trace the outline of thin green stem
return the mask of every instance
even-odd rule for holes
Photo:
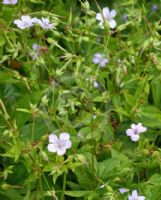
[[[35,117],[33,117],[32,130],[32,143],[34,141],[35,129]]]
[[[63,188],[61,198],[60,200],[64,200],[65,191],[66,185],[66,172],[64,172],[63,183]]]
[[[53,193],[51,188],[43,172],[42,171],[42,175],[46,183],[46,184],[48,187],[51,193],[51,197],[52,196],[54,200],[58,200],[54,193]]]

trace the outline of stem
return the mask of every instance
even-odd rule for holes
[[[32,130],[32,143],[34,141],[34,137],[35,127],[35,117],[33,117]]]
[[[39,178],[40,190],[42,200],[44,199],[44,193],[42,187],[42,182],[41,175],[39,173]]]
[[[62,193],[61,198],[60,200],[64,200],[64,197],[66,185],[66,172],[64,172],[63,183],[63,189]]]
[[[90,112],[92,116],[91,121],[91,135],[93,147],[92,158],[92,165],[93,177],[95,177],[95,172],[94,159],[94,155],[93,155],[95,151],[96,148],[94,139],[93,130],[93,104],[90,100]]]
[[[51,193],[51,197],[52,196],[54,200],[58,200],[54,193],[53,193],[51,188],[43,172],[42,171],[42,175]]]

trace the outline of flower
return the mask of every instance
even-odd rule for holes
[[[66,153],[66,149],[68,149],[72,146],[72,142],[69,140],[70,136],[68,133],[64,132],[60,134],[59,139],[58,139],[57,135],[54,134],[50,134],[49,137],[49,143],[47,147],[49,152],[55,153],[56,151],[59,156],[60,154],[60,156],[65,154]]]
[[[158,6],[154,4],[153,4],[151,8],[152,13],[153,12],[156,12],[158,10]]]
[[[32,46],[32,49],[37,50],[40,46],[38,44],[34,43]]]
[[[12,4],[13,5],[18,3],[18,0],[3,0],[2,4],[6,4],[7,5],[8,4]]]
[[[137,124],[132,124],[131,127],[131,129],[127,129],[126,132],[127,135],[130,136],[132,141],[138,141],[140,137],[139,134],[147,131],[147,128],[142,126],[142,125],[140,122],[139,124],[135,125]]]
[[[21,15],[21,20],[16,19],[18,20],[14,20],[14,22],[13,23],[17,25],[17,27],[21,29],[25,29],[34,25],[34,23],[33,23],[31,18],[29,18],[31,17],[27,15],[23,15],[22,17]]]
[[[32,46],[32,48],[34,51],[30,54],[32,58],[32,60],[36,60],[36,59],[40,54],[40,48],[42,47],[37,44],[35,42]]]
[[[138,194],[137,190],[133,190],[132,193],[133,194],[128,196],[128,200],[145,200],[145,196],[138,196]]]
[[[110,11],[108,7],[107,7],[103,8],[103,9],[102,13],[98,13],[96,14],[96,18],[99,22],[100,20],[99,24],[101,28],[104,28],[103,23],[104,25],[104,21],[106,21],[109,25],[110,28],[113,29],[116,27],[116,21],[113,19],[116,15],[116,10],[112,10]]]
[[[125,188],[119,188],[119,192],[122,194],[128,192],[129,190]]]
[[[93,61],[94,64],[99,64],[100,67],[105,67],[108,62],[108,59],[104,58],[104,56],[102,54],[98,53],[97,52],[94,56]]]
[[[41,17],[43,18],[39,21],[36,22],[44,29],[51,29],[56,27],[52,26],[54,25],[49,23],[49,19]]]
[[[41,20],[36,17],[32,18],[31,20],[35,25],[36,23],[39,24],[41,23]]]
[[[95,80],[93,84],[95,88],[98,88],[99,87],[99,83],[96,81]]]
[[[84,139],[83,135],[79,132],[79,133],[76,135],[82,139]]]
[[[122,17],[124,22],[127,22],[128,20],[128,15],[126,14],[124,14],[123,17]]]

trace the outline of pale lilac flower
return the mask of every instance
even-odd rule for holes
[[[35,25],[36,23],[39,24],[41,23],[41,20],[36,17],[32,18],[31,20]]]
[[[54,29],[56,28],[52,25],[54,24],[49,23],[49,19],[45,18],[43,18],[39,21],[37,21],[42,28],[45,29]]]
[[[32,60],[36,60],[36,59],[40,54],[40,48],[42,47],[37,44],[35,42],[32,46],[32,48],[34,51],[30,53],[30,54],[32,58]]]
[[[14,20],[14,22],[13,23],[17,25],[17,27],[21,29],[25,29],[34,25],[30,17],[31,16],[26,15],[22,15],[24,16],[21,16],[21,20],[16,19],[18,20]]]
[[[128,200],[145,200],[145,196],[138,196],[138,194],[137,190],[133,190],[131,195],[128,196]]]
[[[60,156],[65,154],[66,153],[66,149],[68,149],[72,146],[72,142],[69,140],[70,136],[68,133],[64,132],[60,134],[59,138],[58,139],[57,135],[53,134],[50,134],[49,137],[49,143],[47,147],[49,152],[55,153],[56,152],[59,156],[60,154]]]
[[[108,59],[104,58],[104,56],[102,54],[98,53],[97,52],[94,56],[93,61],[94,64],[99,64],[100,67],[105,67],[108,62]]]
[[[131,129],[127,129],[126,132],[127,135],[130,136],[132,141],[138,141],[140,137],[139,134],[147,131],[147,128],[142,126],[142,125],[140,122],[139,124],[135,125],[137,124],[132,124],[131,127]]]
[[[122,194],[128,192],[129,190],[130,189],[123,188],[119,188],[119,192]]]
[[[93,84],[95,88],[98,88],[99,87],[99,83],[96,81],[95,80]]]
[[[12,4],[13,5],[18,3],[18,0],[3,0],[2,4],[6,4],[7,5]]]
[[[108,7],[107,7],[103,8],[103,9],[102,13],[98,13],[96,14],[96,18],[99,22],[100,20],[99,24],[101,28],[104,28],[104,21],[108,23],[110,28],[113,29],[116,27],[116,21],[113,19],[116,15],[116,10],[112,10],[110,11]]]
[[[36,50],[41,47],[37,44],[35,42],[32,46],[32,49]]]
[[[79,132],[77,135],[79,136],[77,137],[81,137],[79,138],[84,139],[83,135]]]
[[[158,10],[158,6],[154,4],[153,4],[151,8],[152,12],[156,12]]]
[[[128,20],[128,15],[126,14],[124,14],[123,17],[122,17],[124,22],[127,22]]]

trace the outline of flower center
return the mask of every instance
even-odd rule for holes
[[[65,147],[66,143],[66,140],[59,139],[57,144],[58,148],[60,148]]]
[[[136,136],[138,133],[138,129],[135,128],[133,131],[133,132]]]

